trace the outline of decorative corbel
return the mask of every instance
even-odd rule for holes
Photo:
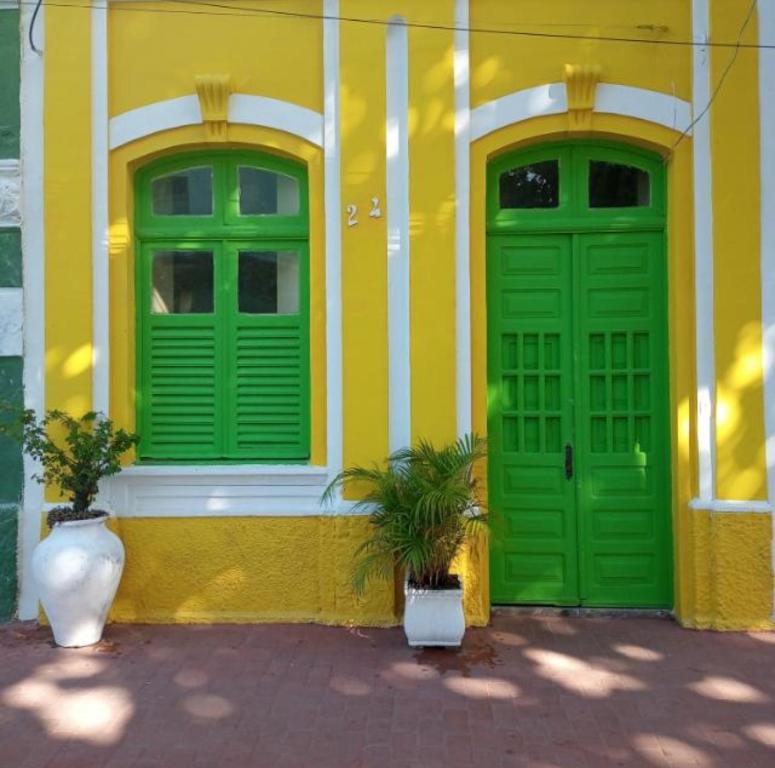
[[[207,135],[210,140],[216,140],[225,141],[227,137],[228,111],[229,96],[231,92],[231,79],[229,75],[197,75],[195,79],[196,90],[199,100],[202,117]]]
[[[601,73],[600,67],[596,65],[577,65],[567,64],[565,68],[564,78],[566,86],[569,123],[570,130],[591,130],[593,112],[595,103],[596,89]]]

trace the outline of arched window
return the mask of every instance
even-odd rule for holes
[[[307,174],[302,165],[270,155],[238,152],[195,153],[164,160],[142,169],[136,177],[137,296],[138,330],[138,425],[141,436],[139,458],[158,461],[301,460],[309,458],[309,238]]]

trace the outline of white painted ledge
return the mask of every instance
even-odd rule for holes
[[[470,138],[472,142],[499,129],[532,118],[567,112],[567,92],[564,82],[556,82],[516,91],[476,107],[471,113],[471,127]],[[671,95],[656,91],[615,84],[601,83],[597,86],[594,112],[626,116],[662,125],[676,131],[686,130],[691,123],[692,111],[690,103]]]
[[[323,115],[313,110],[288,102],[267,97],[244,94],[233,94],[229,96],[228,123],[261,126],[283,131],[300,137],[316,146],[323,147]],[[192,94],[149,104],[120,114],[109,120],[109,148],[114,149],[141,138],[163,131],[203,123],[198,97]]]
[[[23,288],[0,288],[0,357],[13,356],[21,356],[23,352]]]
[[[769,502],[765,501],[755,500],[748,501],[742,500],[730,500],[708,499],[693,498],[689,503],[689,508],[694,510],[718,513],[751,514],[772,514],[772,508]]]
[[[234,517],[294,517],[342,515],[364,513],[352,509],[353,503],[339,502],[332,508],[321,506],[320,499],[331,478],[328,468],[302,465],[137,465],[126,468],[118,475],[103,481],[97,504],[121,518]]]

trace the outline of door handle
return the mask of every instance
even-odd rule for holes
[[[571,443],[565,443],[565,476],[568,480],[572,479],[574,471],[573,460],[573,448]]]

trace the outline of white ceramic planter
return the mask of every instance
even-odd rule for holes
[[[465,621],[462,602],[463,588],[437,590],[419,589],[410,586],[407,579],[404,586],[405,598],[404,629],[410,647],[435,646],[460,647],[465,631]]]
[[[115,596],[122,574],[125,558],[124,548],[120,539],[106,528],[107,515],[99,518],[59,523],[55,524],[49,536],[36,546],[32,559],[32,572],[40,599],[52,628],[56,644],[66,647],[78,647],[94,644],[100,640],[108,612]]]

